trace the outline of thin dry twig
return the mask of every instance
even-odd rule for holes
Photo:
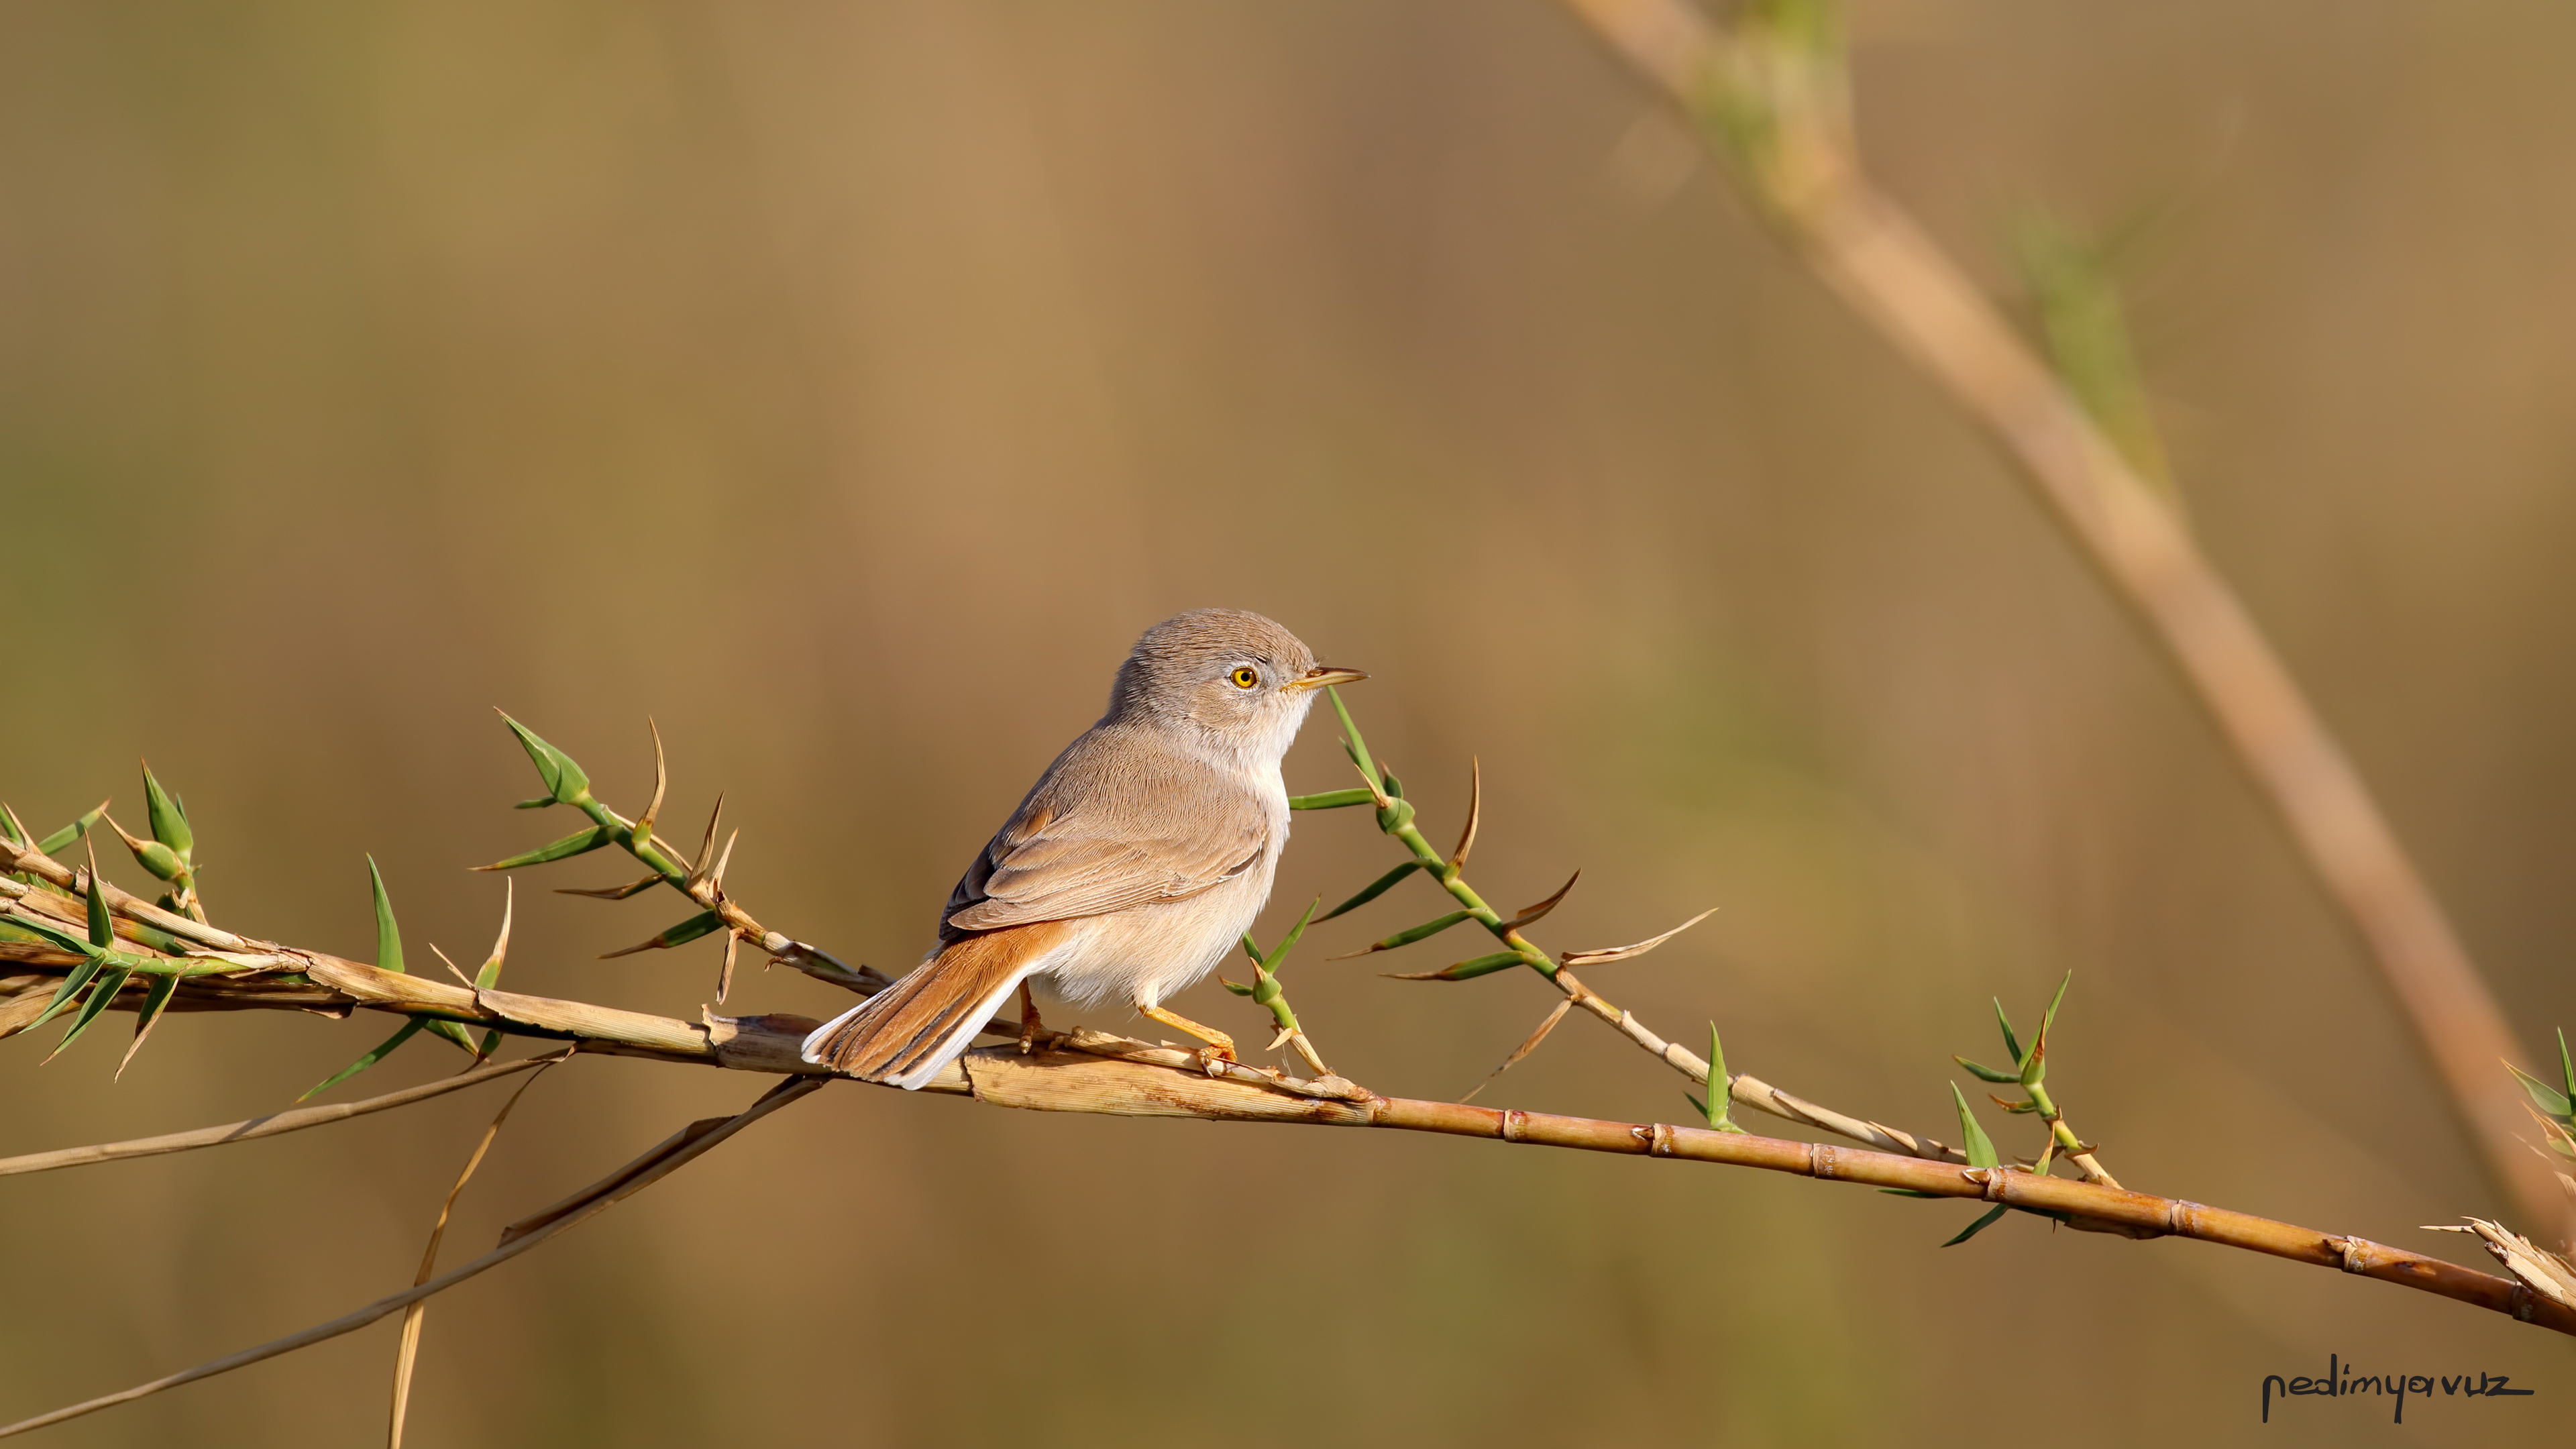
[[[479,1139],[442,1204],[413,1283],[416,1288],[433,1277],[440,1247],[457,1199],[479,1167],[517,1103],[553,1063],[563,1059],[560,1055],[544,1063],[511,1093]],[[407,1306],[401,1328],[391,1399],[387,1449],[401,1449],[417,1352],[428,1306],[424,1299]]]
[[[2573,1220],[2554,1183],[2517,1148],[2518,1101],[2490,1063],[2521,1058],[2509,1022],[2364,782],[2248,612],[2173,512],[1983,293],[1897,202],[1866,177],[1851,133],[1847,72],[1835,43],[1813,25],[1742,20],[1724,31],[1685,0],[1563,0],[1567,8],[1619,57],[1681,105],[1737,167],[1761,210],[1821,280],[2003,446],[2104,578],[2148,626],[2280,817],[2331,897],[2357,928],[2494,1175],[2534,1219],[2565,1225]]]
[[[1574,1002],[1569,998],[1560,1001],[1539,1024],[1506,1058],[1472,1089],[1458,1100],[1462,1103],[1469,1102],[1486,1087],[1537,1049],[1571,1009]]]
[[[0,1438],[22,1434],[253,1364],[360,1329],[468,1280],[567,1231],[691,1162],[752,1122],[823,1086],[825,1078],[801,1078],[779,1082],[746,1110],[695,1138],[684,1151],[668,1154],[646,1172],[622,1178],[617,1188],[574,1212],[437,1278],[378,1300],[324,1324],[121,1391],[0,1427]]]
[[[360,1101],[300,1108],[237,1122],[154,1137],[76,1147],[0,1159],[0,1177],[144,1157],[262,1139],[420,1102],[564,1060],[576,1049],[570,1046],[558,1052],[507,1062],[486,1065],[449,1077]]]

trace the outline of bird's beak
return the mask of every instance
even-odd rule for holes
[[[1370,677],[1363,671],[1327,665],[1318,665],[1299,678],[1286,683],[1283,687],[1290,690],[1308,690],[1343,683],[1364,680]]]

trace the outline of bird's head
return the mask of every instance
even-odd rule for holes
[[[1361,671],[1316,663],[1312,650],[1286,629],[1262,615],[1228,609],[1200,609],[1178,615],[1148,628],[1118,672],[1110,708],[1111,719],[1195,728],[1210,737],[1210,742],[1253,759],[1274,763],[1284,754],[1322,686],[1367,678]]]

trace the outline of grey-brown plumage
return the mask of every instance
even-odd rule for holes
[[[1143,1013],[1212,1042],[1215,1054],[1232,1055],[1227,1037],[1160,1009],[1161,997],[1193,983],[1212,969],[1260,911],[1288,833],[1288,810],[1278,765],[1320,686],[1365,676],[1316,663],[1310,650],[1285,629],[1258,614],[1199,609],[1149,628],[1119,670],[1107,714],[1057,758],[960,879],[941,918],[938,948],[903,980],[807,1037],[805,1058],[864,1079],[918,1088],[960,1053],[1015,989],[1036,976],[1082,1006],[1122,996]]]

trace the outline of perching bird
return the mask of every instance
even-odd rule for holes
[[[1107,714],[1055,760],[954,888],[942,918],[938,947],[906,977],[804,1039],[803,1059],[861,1078],[918,1090],[961,1053],[1012,993],[1037,976],[1080,1007],[1122,997],[1147,1016],[1205,1041],[1210,1060],[1235,1056],[1229,1036],[1163,1009],[1160,1001],[1211,972],[1264,906],[1289,832],[1289,808],[1279,764],[1322,686],[1366,678],[1357,670],[1318,665],[1308,647],[1272,620],[1243,611],[1207,609],[1180,614],[1148,629],[1117,672]]]

